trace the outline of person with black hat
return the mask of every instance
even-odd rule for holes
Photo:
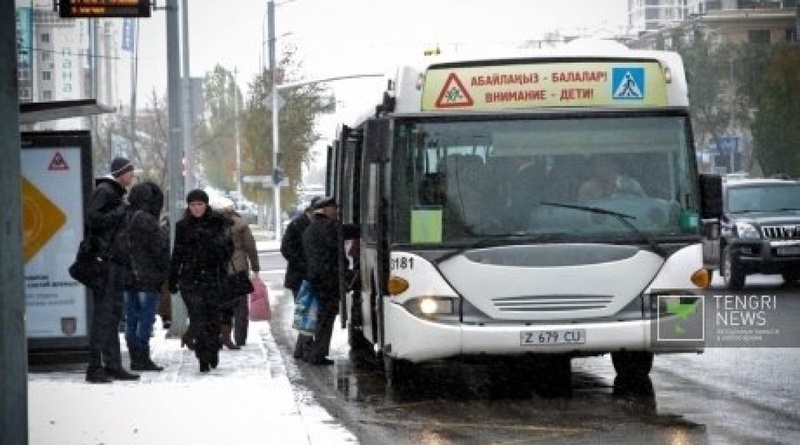
[[[188,334],[193,343],[195,354],[198,360],[200,372],[209,372],[211,368],[216,368],[219,362],[220,334],[219,300],[225,295],[224,282],[234,249],[230,231],[231,222],[220,213],[213,211],[209,203],[209,195],[202,190],[194,189],[186,195],[187,208],[182,219],[175,224],[175,234],[169,278],[169,291],[174,294],[179,290],[187,308],[190,322]]]
[[[111,162],[109,174],[95,180],[95,187],[87,209],[87,225],[88,235],[98,253],[106,257],[108,266],[105,278],[105,288],[92,291],[93,300],[89,339],[89,361],[86,373],[86,381],[93,383],[109,383],[115,380],[138,380],[138,375],[127,372],[122,365],[118,327],[121,321],[124,279],[126,272],[124,263],[110,256],[110,247],[116,235],[124,223],[126,212],[125,195],[134,178],[134,167],[128,159],[118,156]]]
[[[291,290],[296,304],[298,299],[300,289],[306,270],[306,264],[303,249],[303,233],[311,222],[315,204],[322,198],[316,195],[310,202],[303,213],[296,215],[288,224],[281,241],[280,251],[287,263],[284,281],[284,288]],[[297,359],[302,358],[305,350],[309,348],[313,339],[310,335],[298,333],[293,355]]]
[[[306,267],[305,280],[313,286],[319,299],[318,303],[317,326],[312,343],[304,352],[304,359],[312,365],[333,365],[333,360],[327,358],[335,319],[339,309],[340,279],[340,264],[347,264],[342,240],[351,239],[359,236],[358,226],[339,222],[335,197],[323,197],[315,204],[311,222],[304,232],[302,241]]]

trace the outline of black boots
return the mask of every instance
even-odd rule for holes
[[[109,376],[115,380],[126,381],[139,380],[140,376],[137,374],[133,374],[128,372],[121,367],[105,367],[104,371],[107,376]]]
[[[151,360],[149,350],[144,350],[134,349],[129,351],[131,360],[131,369],[135,371],[163,371],[163,367],[157,365]]]
[[[129,373],[121,367],[96,367],[90,366],[87,370],[86,377],[86,381],[90,383],[110,383],[115,380],[128,381],[137,380],[141,377],[136,374]]]
[[[197,355],[199,365],[199,369],[201,373],[207,373],[212,369],[216,369],[219,363],[219,353],[218,349],[214,349],[209,351],[198,352]]]
[[[221,344],[220,349],[223,344],[226,348],[233,350],[237,350],[241,348],[235,344],[232,340],[231,336],[232,332],[232,328],[231,324],[223,323],[225,324],[221,324],[221,329],[220,340]]]
[[[86,374],[86,381],[90,383],[109,383],[113,382],[113,378],[105,373],[105,370],[101,367],[88,367]]]

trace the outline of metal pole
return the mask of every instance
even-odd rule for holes
[[[182,16],[182,80],[182,99],[181,103],[185,105],[183,112],[182,135],[185,163],[184,181],[185,185],[184,190],[191,190],[196,188],[194,170],[195,172],[195,155],[193,147],[193,119],[194,105],[192,100],[191,87],[189,47],[188,0],[182,0],[181,10]]]
[[[729,80],[730,84],[729,89],[730,99],[731,97],[729,116],[729,137],[728,141],[732,141],[733,137],[735,97],[734,80],[734,64],[733,55],[729,55]],[[730,166],[729,170],[730,174],[735,172],[735,148],[731,143],[728,149],[730,150],[729,159]]]
[[[21,180],[21,158],[17,85],[17,44],[15,10],[13,2],[2,2],[0,9],[0,135],[0,155],[4,161],[0,163],[0,194],[3,198],[4,208],[0,215],[0,295],[0,374],[0,445],[28,444],[27,343],[26,345],[23,247]]]
[[[276,172],[279,168],[280,155],[279,138],[279,94],[277,86],[278,80],[276,61],[275,12],[275,5],[273,0],[269,0],[267,5],[268,9],[269,43],[269,60],[272,82],[271,88],[272,110],[272,134],[273,156],[272,164],[273,168],[273,178],[277,177]],[[281,239],[281,230],[280,189],[279,185],[273,181],[274,228],[275,238],[277,240]]]
[[[131,69],[131,85],[130,112],[130,151],[131,155],[135,152],[136,130],[136,118],[138,75],[139,25],[138,18],[136,19],[130,19],[132,24],[134,37],[133,38],[133,49],[130,53]]]
[[[175,238],[175,223],[182,217],[184,208],[183,202],[182,151],[181,105],[180,74],[180,45],[178,7],[178,0],[167,0],[166,13],[167,59],[168,83],[168,126],[169,130],[168,151],[169,198],[170,238],[173,243]],[[167,335],[173,337],[182,335],[187,328],[186,311],[184,304],[179,296],[173,295],[171,299],[171,307],[172,323]]]
[[[235,135],[236,163],[236,178],[235,176],[237,195],[237,199],[242,199],[242,188],[241,159],[240,134],[238,108],[238,87],[237,78],[238,70],[234,67],[233,74],[233,88]]]

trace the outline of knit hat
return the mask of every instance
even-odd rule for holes
[[[329,206],[336,206],[336,201],[335,197],[329,196],[325,197],[323,197],[318,200],[314,205],[314,209],[316,210],[318,209],[322,209]]]
[[[110,167],[110,173],[115,179],[125,174],[134,170],[133,164],[127,159],[123,157],[117,157],[112,160]]]
[[[209,198],[208,194],[204,191],[200,189],[194,189],[187,194],[186,200],[187,204],[194,202],[201,201],[207,204],[209,203]]]
[[[307,210],[314,210],[317,202],[323,197],[321,196],[314,196],[310,201],[306,209]]]

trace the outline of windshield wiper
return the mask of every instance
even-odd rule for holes
[[[612,216],[618,220],[647,243],[653,251],[663,257],[666,257],[667,255],[663,248],[650,236],[636,227],[636,226],[628,220],[637,218],[634,216],[597,207],[579,205],[562,203],[542,201],[540,205],[586,211],[594,213]]]

